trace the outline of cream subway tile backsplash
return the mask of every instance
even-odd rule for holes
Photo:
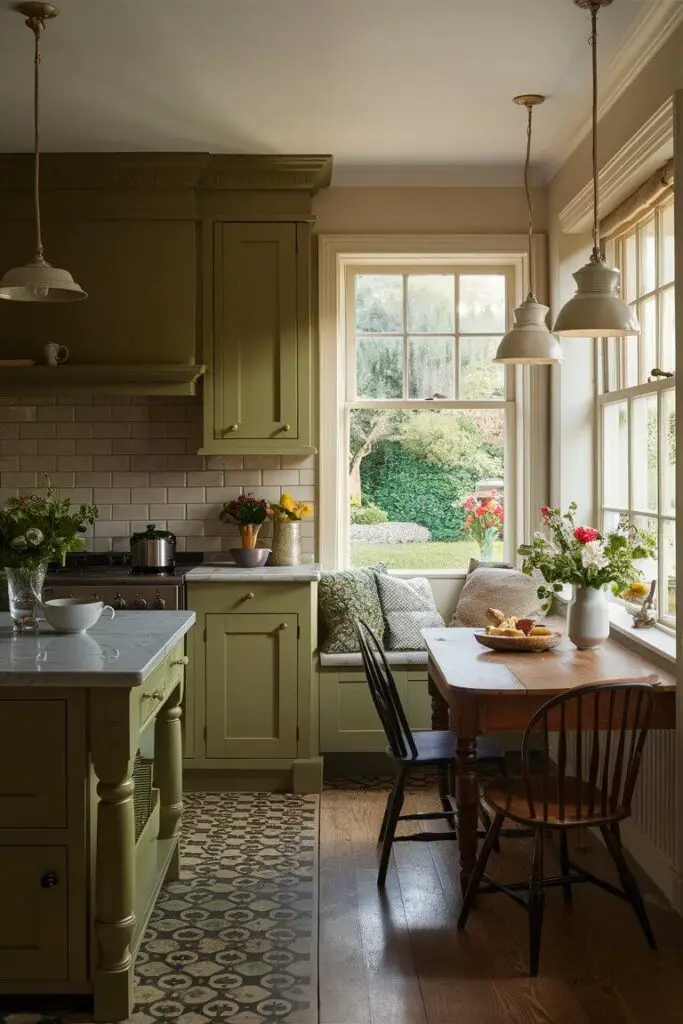
[[[100,508],[100,518],[86,537],[88,550],[128,552],[130,534],[152,522],[177,534],[179,551],[218,554],[240,544],[237,526],[220,522],[218,515],[223,504],[247,490],[276,502],[284,490],[313,504],[316,500],[316,460],[313,456],[246,455],[196,455],[201,443],[201,399],[139,396],[105,398],[94,396],[0,399],[0,501],[21,491],[31,492],[43,487],[43,474],[48,474],[61,495],[77,504],[94,501]],[[308,554],[315,554],[315,518],[302,523],[302,549]],[[273,535],[268,522],[261,531],[265,541]]]

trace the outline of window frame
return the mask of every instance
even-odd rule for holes
[[[676,376],[652,379],[645,363],[645,354],[642,336],[638,336],[638,367],[639,383],[625,387],[628,339],[599,339],[597,349],[599,366],[596,376],[597,442],[599,528],[604,531],[606,513],[656,520],[657,526],[657,627],[669,635],[676,635],[676,617],[662,612],[660,585],[665,578],[666,564],[664,533],[666,523],[673,526],[675,551],[676,509],[673,514],[663,511],[664,485],[662,471],[662,455],[666,441],[666,423],[662,414],[667,393],[672,392],[675,406]],[[661,294],[675,288],[675,280],[660,283],[661,238],[662,211],[673,203],[673,197],[667,196],[646,212],[643,217],[610,240],[606,248],[609,260],[623,273],[626,239],[635,234],[636,296],[629,304],[637,310],[647,301],[654,298],[656,303],[655,326],[656,366],[667,371],[672,368],[661,365],[662,344],[660,326]],[[633,466],[633,401],[649,396],[655,397],[657,405],[657,512],[645,510],[634,505]],[[608,405],[627,405],[627,507],[623,508],[605,503],[604,432],[605,410]],[[641,230],[654,217],[655,224],[655,287],[643,295],[639,294],[641,266]],[[616,359],[615,376],[618,386],[609,391],[612,358]],[[642,377],[650,378],[639,382]]]
[[[355,407],[454,409],[501,408],[505,411],[506,460],[505,466],[506,511],[505,556],[514,562],[518,537],[537,521],[539,505],[547,501],[548,473],[549,376],[545,367],[506,368],[506,398],[486,400],[350,400],[346,327],[350,321],[348,277],[361,272],[445,272],[449,271],[502,272],[508,275],[507,329],[512,322],[512,310],[523,301],[528,280],[527,236],[324,236],[320,237],[320,297],[321,375],[320,542],[321,558],[326,568],[349,567],[348,521],[348,420],[350,403]],[[546,236],[534,235],[533,255],[539,281],[546,281]],[[465,569],[427,570],[425,576],[464,577]],[[404,570],[411,576],[420,570]]]

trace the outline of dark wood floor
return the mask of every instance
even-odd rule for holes
[[[576,886],[574,910],[565,911],[560,890],[548,891],[540,976],[532,981],[527,974],[527,919],[523,910],[502,894],[482,896],[463,934],[455,930],[460,898],[457,882],[457,843],[397,843],[384,897],[376,891],[377,835],[386,797],[384,789],[327,789],[322,801],[320,924],[320,1024],[661,1024],[683,1023],[683,923],[652,889],[647,894],[648,908],[661,950],[651,953],[629,906],[593,886]],[[505,840],[494,870],[507,880],[526,878],[529,866],[529,841]],[[589,840],[588,848],[573,855],[596,873],[614,878],[601,847]],[[436,810],[433,793],[429,789],[412,791],[403,810]]]

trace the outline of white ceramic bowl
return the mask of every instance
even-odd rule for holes
[[[93,601],[88,599],[70,598],[58,598],[47,601],[42,604],[42,610],[46,620],[56,631],[63,633],[80,633],[84,632],[96,624],[104,611],[108,611],[112,620],[116,614],[112,606],[107,606],[101,601]]]

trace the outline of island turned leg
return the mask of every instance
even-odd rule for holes
[[[135,923],[134,903],[135,893],[135,849],[133,796],[134,786],[131,776],[132,762],[121,757],[116,766],[110,761],[106,764],[95,762],[95,770],[98,776],[97,850],[95,896],[95,932],[97,944],[97,959],[94,978],[94,1008],[96,1021],[116,1021],[128,1019],[133,1009],[133,982],[130,947]]]
[[[114,688],[90,691],[91,758],[97,779],[97,849],[96,853],[94,926],[96,945],[96,960],[93,979],[95,1021],[106,1022],[126,1020],[133,1013],[133,977],[131,947],[135,923],[135,842],[132,768],[135,754],[131,749],[130,690]]]
[[[159,839],[168,839],[178,835],[183,808],[182,793],[182,741],[181,714],[182,688],[179,684],[175,689],[157,715],[155,729],[154,781],[160,792],[160,816]],[[179,845],[176,844],[165,878],[169,881],[179,878]]]
[[[458,842],[460,854],[460,872],[461,888],[464,893],[475,865],[477,853],[479,803],[480,796],[477,757],[477,736],[480,730],[477,698],[464,698],[459,695],[451,711],[454,730],[457,736],[456,755],[456,805],[458,813]]]

